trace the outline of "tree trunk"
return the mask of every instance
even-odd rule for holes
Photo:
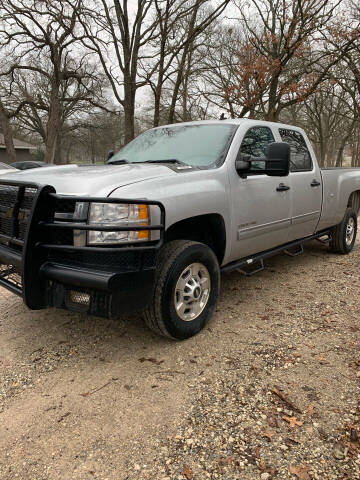
[[[134,139],[135,133],[135,125],[134,102],[131,102],[127,103],[127,101],[124,105],[124,132],[125,142],[124,140],[125,145]]]
[[[47,126],[47,134],[46,143],[45,162],[50,164],[54,164],[55,160],[55,156],[61,121],[61,108],[59,96],[59,88],[56,83],[52,88],[50,104],[49,116]]]
[[[336,162],[335,166],[337,167],[341,167],[342,165],[343,157],[344,145],[342,144],[339,149],[337,155]]]
[[[277,74],[272,80],[270,85],[269,94],[268,105],[268,109],[265,115],[265,120],[274,122],[278,120],[280,112],[280,109],[276,107],[277,101],[278,78]]]
[[[336,159],[335,167],[341,167],[342,165],[343,159],[343,155],[346,143],[348,139],[348,137],[347,137],[342,140],[339,148],[338,151]]]
[[[160,120],[160,113],[161,99],[162,91],[164,80],[164,76],[165,70],[164,72],[165,52],[165,45],[166,39],[161,39],[161,44],[159,64],[159,69],[158,74],[157,83],[154,90],[154,108],[153,127],[159,126]]]
[[[174,86],[168,117],[168,123],[170,124],[174,123],[175,117],[175,111],[177,100],[178,100],[179,92],[183,76],[187,53],[187,49],[185,47],[180,63],[178,72]]]
[[[133,82],[131,78],[126,76],[124,83],[124,127],[125,145],[135,138],[135,98],[136,90],[133,86]]]
[[[338,167],[342,166],[344,149],[352,134],[356,123],[355,117],[352,122],[351,126],[348,131],[346,136],[341,141],[336,160],[336,162],[335,166]]]
[[[160,106],[161,100],[159,90],[157,86],[154,92],[154,112],[153,123],[153,127],[155,127],[159,126],[160,120]]]
[[[58,165],[61,165],[65,163],[63,158],[62,139],[62,135],[60,132],[57,137],[55,152],[54,163]]]
[[[14,146],[12,130],[10,124],[8,115],[1,101],[0,102],[0,124],[4,138],[4,141],[8,157],[9,164],[16,161],[16,152]]]
[[[168,123],[174,123],[175,117],[175,112],[176,104],[178,99],[180,87],[183,80],[184,75],[184,71],[187,59],[189,53],[193,49],[194,41],[193,35],[197,17],[200,4],[200,0],[197,0],[194,5],[192,14],[189,22],[188,33],[188,39],[184,46],[183,51],[179,65],[178,72],[175,83],[168,116]]]

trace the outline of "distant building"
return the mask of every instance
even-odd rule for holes
[[[37,148],[32,145],[19,139],[13,138],[14,145],[17,157],[17,161],[21,161],[34,160],[33,154]],[[4,137],[2,133],[0,133],[0,162],[7,163],[7,164],[11,163],[8,157],[5,146]]]

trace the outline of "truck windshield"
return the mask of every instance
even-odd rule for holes
[[[219,165],[223,162],[226,155],[237,126],[229,124],[211,124],[207,125],[183,125],[159,128],[148,131],[140,135],[115,154],[108,163],[127,163],[154,162],[158,161],[164,163],[169,159],[173,164],[175,159],[180,163],[197,167],[215,167]]]

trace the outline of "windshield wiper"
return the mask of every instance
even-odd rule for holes
[[[189,165],[184,162],[177,159],[171,158],[169,159],[149,160],[138,162],[136,163],[170,163],[184,165]]]
[[[129,163],[128,160],[124,159],[121,159],[112,161],[111,160],[107,162],[107,164],[112,165],[120,165]]]

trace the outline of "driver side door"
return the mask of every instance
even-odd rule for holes
[[[265,175],[249,175],[245,178],[241,178],[235,168],[235,161],[231,168],[230,176],[231,188],[232,222],[232,240],[231,261],[249,256],[253,254],[273,248],[287,242],[289,238],[291,221],[291,207],[289,181],[288,177],[273,177]],[[276,141],[271,127],[261,125],[249,128],[245,133],[240,148],[240,152],[245,155],[250,155],[254,157],[265,157],[267,144]],[[252,162],[252,166],[261,169],[265,168],[264,162],[257,163]]]

